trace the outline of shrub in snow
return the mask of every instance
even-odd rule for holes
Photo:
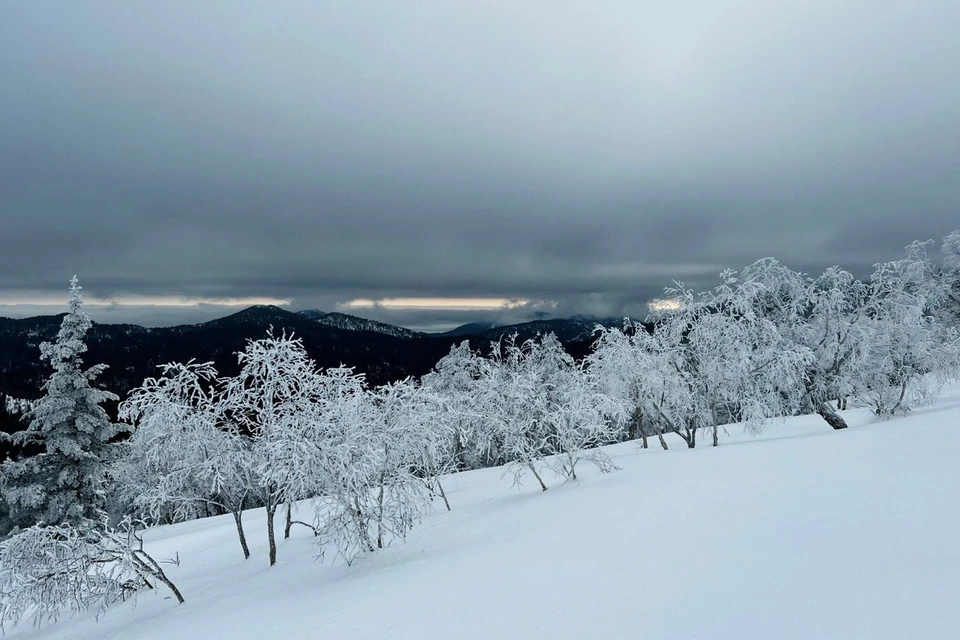
[[[624,405],[601,390],[600,386],[577,364],[563,370],[560,376],[558,392],[554,402],[546,407],[544,419],[549,426],[551,434],[547,442],[547,450],[550,455],[546,460],[547,465],[556,473],[568,479],[577,480],[576,467],[580,461],[590,462],[604,474],[617,468],[600,447],[618,441],[622,432]]]
[[[56,620],[61,614],[93,609],[102,612],[113,603],[127,598],[143,589],[153,589],[157,583],[163,583],[181,604],[184,600],[178,589],[167,577],[160,564],[143,550],[142,541],[130,519],[126,519],[115,528],[102,521],[95,526],[88,522],[80,526],[68,524],[29,527],[0,542],[0,627],[14,626],[24,619],[37,625]]]

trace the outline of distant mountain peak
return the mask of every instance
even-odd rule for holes
[[[257,318],[289,315],[291,312],[274,305],[254,305],[213,321],[223,320],[232,318],[234,319]]]
[[[332,327],[344,330],[361,331],[368,331],[403,338],[423,337],[425,334],[402,327],[363,318],[339,312],[331,312],[327,313],[314,309],[296,312],[298,316]]]
[[[447,331],[435,335],[458,337],[467,337],[480,335],[498,327],[499,325],[495,323],[479,322],[471,322]]]
[[[299,315],[305,318],[312,320],[318,320],[328,315],[328,313],[315,309],[309,309],[296,312],[298,316]]]

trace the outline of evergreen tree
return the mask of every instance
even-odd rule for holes
[[[96,365],[84,370],[82,355],[87,349],[84,340],[92,322],[82,309],[81,289],[75,275],[70,282],[70,305],[55,342],[40,344],[41,358],[55,370],[42,387],[43,396],[29,407],[24,416],[29,423],[28,428],[7,437],[20,447],[38,447],[42,452],[16,461],[6,460],[0,468],[4,493],[13,523],[20,526],[69,524],[80,525],[100,520],[104,512],[105,498],[104,490],[107,465],[114,457],[117,445],[111,442],[125,427],[111,422],[101,403],[118,398],[114,394],[90,386],[107,366]]]

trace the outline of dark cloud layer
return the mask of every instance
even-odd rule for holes
[[[696,285],[711,282],[717,271],[772,254],[805,271],[837,263],[861,272],[915,238],[939,237],[960,224],[960,38],[960,3],[898,0],[716,3],[440,1],[404,3],[84,2],[0,4],[0,298],[55,291],[76,271],[96,296],[273,297],[330,310],[351,298],[465,296],[519,297],[557,302],[557,312],[633,313],[674,278]],[[104,315],[156,324],[207,317],[208,309],[127,312]],[[371,315],[419,326],[484,314],[372,311]]]

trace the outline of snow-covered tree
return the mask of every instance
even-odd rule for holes
[[[439,496],[443,501],[446,509],[450,511],[451,507],[441,480],[442,476],[459,470],[462,450],[459,446],[462,441],[457,427],[464,424],[455,397],[453,402],[448,402],[449,398],[426,383],[417,383],[407,378],[400,386],[392,385],[382,406],[391,407],[394,421],[402,426],[404,433],[402,442],[405,462],[426,487],[431,496]]]
[[[297,485],[302,482],[301,464],[285,455],[278,455],[277,443],[288,441],[290,433],[298,433],[316,411],[318,374],[314,363],[307,354],[300,339],[284,334],[276,337],[271,330],[266,338],[248,341],[245,350],[237,354],[241,369],[237,376],[224,383],[224,406],[234,433],[249,437],[251,454],[258,480],[259,496],[266,510],[269,559],[271,567],[276,561],[276,541],[274,520],[277,509],[286,502],[305,495],[297,491]]]
[[[534,476],[543,491],[548,489],[538,467],[547,466],[568,479],[576,479],[576,465],[579,460],[588,459],[604,472],[615,467],[597,446],[614,441],[620,423],[619,416],[622,407],[581,370],[552,333],[517,344],[516,336],[507,337],[503,342],[492,345],[491,357],[483,360],[475,388],[476,408],[484,423],[479,432],[486,434],[485,445],[501,462],[508,463],[507,472],[512,472],[516,483],[528,472]]]
[[[908,245],[906,258],[898,261],[877,264],[870,285],[881,293],[867,317],[863,320],[869,331],[865,397],[877,415],[892,415],[935,400],[944,383],[960,371],[960,343],[956,327],[946,327],[938,321],[937,314],[946,299],[945,290],[940,284],[933,263],[927,259],[924,242]]]
[[[443,432],[448,433],[451,440],[449,445],[456,470],[474,469],[492,465],[496,462],[489,459],[491,435],[483,418],[477,393],[480,378],[486,364],[480,354],[471,349],[468,340],[453,346],[448,354],[437,363],[432,371],[422,378],[423,387],[437,400],[435,404],[438,429],[432,432],[437,446],[444,448],[443,443],[436,439]]]
[[[147,379],[120,405],[120,417],[135,425],[132,436],[123,446],[125,454],[117,464],[117,488],[141,515],[153,523],[174,522],[197,517],[210,507],[230,513],[234,519],[244,559],[250,556],[242,521],[242,513],[257,485],[249,439],[224,427],[224,405],[220,396],[216,369],[209,363],[173,363],[161,366],[162,376]]]
[[[742,422],[750,430],[759,430],[767,419],[788,414],[798,405],[805,363],[809,360],[808,351],[785,338],[774,323],[755,310],[756,298],[763,290],[754,283],[744,283],[734,272],[724,272],[720,286],[699,295],[679,287],[666,290],[676,309],[657,315],[652,334],[640,326],[628,327],[630,335],[619,335],[609,330],[602,333],[590,365],[594,372],[616,396],[629,403],[635,420],[654,425],[656,433],[672,432],[682,438],[690,448],[695,447],[699,430],[707,428],[712,432],[714,446],[718,445],[720,428],[727,423]]]
[[[942,261],[941,280],[944,290],[944,298],[940,315],[944,322],[955,327],[960,327],[960,228],[948,234],[943,240],[941,247]]]
[[[301,430],[288,432],[288,437],[273,444],[279,450],[298,461],[296,490],[303,495],[315,496],[314,528],[318,536],[319,550],[322,556],[328,547],[332,547],[349,563],[360,554],[374,550],[370,527],[370,505],[376,468],[371,462],[371,452],[377,450],[369,429],[364,428],[368,417],[370,398],[367,394],[365,377],[347,366],[323,370],[318,388],[320,410],[312,419],[301,424]]]
[[[557,474],[571,480],[577,480],[576,470],[578,463],[585,460],[591,463],[604,473],[617,468],[600,447],[617,441],[622,433],[622,426],[626,413],[626,405],[604,391],[599,381],[581,366],[575,364],[560,370],[556,400],[544,408],[544,419],[550,431],[546,449],[550,455],[546,460],[547,465]]]
[[[515,483],[519,483],[523,475],[528,472],[534,476],[543,491],[548,489],[537,467],[546,454],[549,431],[543,415],[543,407],[551,401],[548,396],[555,393],[557,371],[538,366],[540,357],[538,341],[531,339],[519,344],[514,334],[491,346],[491,358],[485,359],[476,395],[485,424],[484,432],[490,434],[486,445],[495,459],[508,463],[507,469],[513,472]]]
[[[870,331],[866,321],[882,295],[880,291],[838,267],[831,267],[815,280],[789,269],[773,259],[765,259],[747,267],[740,275],[741,282],[752,286],[754,311],[771,321],[789,342],[807,349],[811,353],[804,372],[805,408],[818,414],[834,429],[846,428],[846,423],[834,408],[845,408],[846,399],[863,392],[866,386]]]
[[[370,431],[369,439],[372,449],[367,454],[372,458],[374,505],[370,511],[375,521],[377,547],[381,549],[390,538],[403,538],[419,521],[430,500],[431,479],[439,485],[437,476],[425,478],[416,476],[417,471],[424,473],[424,463],[431,465],[428,473],[436,473],[438,466],[442,468],[443,462],[433,457],[432,444],[433,434],[428,430],[436,424],[428,415],[429,406],[421,388],[408,378],[401,381],[383,386],[372,392],[367,421],[363,428]]]
[[[941,248],[942,263],[937,263],[929,254],[929,248],[934,244],[934,240],[916,241],[905,247],[905,254],[901,259],[877,265],[878,270],[872,278],[876,280],[882,267],[884,284],[894,283],[896,291],[922,301],[925,315],[933,316],[937,321],[947,326],[960,326],[960,229],[944,237]]]
[[[762,260],[746,268],[740,275],[741,282],[752,287],[752,309],[773,322],[787,340],[810,351],[811,356],[804,373],[805,407],[819,414],[836,430],[847,426],[835,408],[846,408],[849,398],[867,399],[879,414],[900,411],[934,394],[946,376],[955,369],[954,338],[937,320],[950,294],[941,269],[927,255],[928,241],[909,244],[902,259],[878,265],[870,281],[862,281],[834,266],[814,280],[791,270],[772,259]]]
[[[178,588],[169,580],[158,561],[144,551],[142,539],[131,521],[126,519],[114,527],[103,521],[94,526],[84,522],[80,527],[67,523],[46,526],[36,525],[17,532],[0,543],[0,630],[26,620],[38,625],[56,620],[61,614],[93,609],[102,612],[113,603],[130,597],[142,589],[153,589],[156,583],[163,583],[181,604],[184,600]]]
[[[626,319],[623,327],[599,327],[592,351],[586,358],[590,379],[608,396],[618,402],[622,410],[621,417],[626,423],[623,427],[630,439],[640,439],[643,448],[648,448],[648,436],[656,435],[663,449],[669,449],[664,436],[664,426],[660,417],[659,399],[662,392],[658,389],[665,380],[654,372],[659,371],[656,364],[654,344],[644,327]]]
[[[125,428],[112,422],[101,405],[106,401],[118,399],[115,395],[92,386],[106,365],[94,365],[84,370],[82,355],[87,349],[84,340],[92,322],[82,308],[81,289],[75,276],[71,279],[69,308],[54,342],[40,344],[41,358],[54,369],[42,388],[43,396],[31,405],[24,415],[29,427],[8,437],[17,447],[39,447],[42,453],[4,462],[2,468],[3,491],[14,523],[21,526],[70,524],[79,525],[87,521],[100,522],[106,502],[105,488],[108,465],[116,458],[118,445],[112,441]]]
[[[428,474],[437,474],[445,463],[432,458],[433,434],[427,431],[436,425],[430,416],[431,406],[422,389],[411,380],[404,380],[373,391],[366,390],[365,378],[348,367],[325,370],[319,377],[316,412],[296,431],[289,432],[285,440],[278,440],[274,445],[297,460],[293,476],[301,479],[296,488],[304,494],[316,496],[313,527],[317,535],[321,556],[332,547],[348,564],[358,556],[386,546],[391,540],[403,538],[418,521],[429,504],[432,489],[440,484]]]

